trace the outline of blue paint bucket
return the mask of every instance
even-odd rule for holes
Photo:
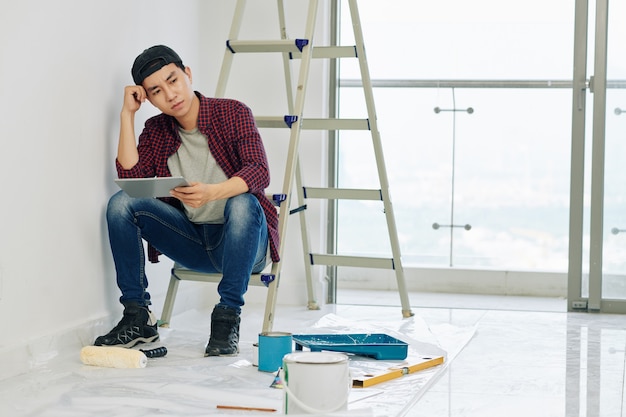
[[[267,332],[259,334],[258,345],[258,370],[265,372],[276,372],[282,365],[283,357],[292,352],[292,334],[285,332]]]

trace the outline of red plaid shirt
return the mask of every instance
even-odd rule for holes
[[[271,255],[273,261],[279,261],[278,248],[279,241],[278,226],[278,216],[275,206],[266,197],[264,191],[270,182],[269,168],[265,150],[251,111],[245,104],[232,99],[208,98],[196,92],[200,102],[198,121],[198,130],[207,137],[209,148],[213,156],[228,178],[235,176],[239,177],[245,181],[251,193],[257,197],[265,213],[268,227]],[[176,119],[163,113],[147,120],[138,142],[139,161],[133,168],[126,170],[116,161],[117,172],[120,178],[162,177],[171,177],[167,164],[168,158],[177,151],[181,143]],[[158,262],[158,252],[149,245],[149,258],[151,262]],[[180,202],[173,198],[165,198],[166,202],[180,207]]]

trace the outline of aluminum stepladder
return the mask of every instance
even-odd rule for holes
[[[299,213],[301,229],[309,309],[318,309],[312,281],[312,267],[316,265],[394,269],[400,296],[403,317],[412,317],[404,276],[394,214],[389,193],[389,188],[380,135],[378,131],[372,86],[366,59],[362,33],[356,0],[348,0],[356,44],[352,46],[312,46],[318,6],[318,0],[309,0],[304,38],[292,39],[287,38],[284,4],[283,0],[277,0],[281,38],[277,40],[240,40],[239,36],[246,0],[238,0],[236,6],[219,77],[215,97],[224,97],[234,57],[238,53],[282,53],[288,108],[287,116],[255,116],[258,128],[290,128],[287,158],[281,193],[285,201],[278,205],[280,242],[279,251],[281,261],[273,263],[270,275],[261,275],[261,279],[268,287],[262,332],[272,331],[286,233],[289,215]],[[383,201],[393,258],[381,258],[311,253],[305,213],[307,198],[332,200],[343,199]],[[299,142],[302,129],[334,131],[347,130],[367,130],[371,132],[373,146],[381,188],[376,190],[303,187],[299,159]],[[304,118],[303,113],[310,65],[312,58],[321,59],[358,58],[368,116],[366,119]],[[295,95],[293,95],[290,59],[300,59],[300,65]],[[185,279],[200,281],[214,281],[202,278],[205,274],[191,273],[187,276],[178,274],[177,279],[172,278],[170,286],[178,284],[178,280]],[[295,181],[298,207],[290,211],[291,195]],[[258,283],[260,279],[253,279],[250,284]]]

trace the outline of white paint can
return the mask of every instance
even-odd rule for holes
[[[283,410],[285,414],[319,414],[347,410],[348,397],[352,383],[349,369],[348,358],[346,354],[335,352],[295,352],[284,356],[281,376],[284,392]]]

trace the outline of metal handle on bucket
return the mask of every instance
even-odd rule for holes
[[[317,414],[332,413],[340,410],[344,406],[343,402],[336,407],[330,410],[319,410],[311,407],[304,403],[299,399],[293,393],[289,388],[287,383],[284,377],[284,369],[280,367],[279,372],[279,379],[283,382],[282,386],[285,391],[290,398],[301,408],[305,411],[312,414]],[[348,378],[350,388],[352,383],[351,378]]]

